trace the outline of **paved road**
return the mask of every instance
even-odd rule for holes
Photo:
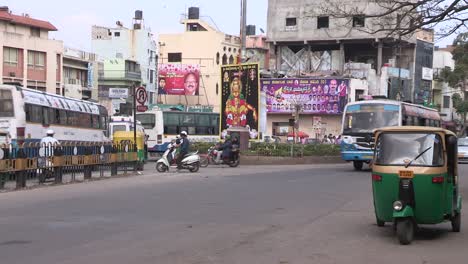
[[[105,263],[197,264],[210,263],[263,263],[267,264],[346,263],[436,263],[465,263],[468,258],[468,216],[465,209],[461,233],[451,233],[449,223],[422,229],[411,246],[399,246],[390,226],[379,228],[374,223],[369,172],[355,172],[348,165],[271,166],[244,166],[236,169],[207,168],[196,174],[182,173],[160,175],[147,170],[143,175],[95,182],[0,194],[0,263],[58,263],[62,264]],[[462,194],[468,198],[468,165],[461,169]]]

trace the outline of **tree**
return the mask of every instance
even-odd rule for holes
[[[355,23],[356,16],[361,16],[361,18],[370,18],[372,22],[364,27],[355,29],[365,31],[372,34],[380,32],[386,32],[388,36],[394,36],[402,37],[409,36],[421,29],[432,29],[436,30],[436,34],[439,38],[458,33],[462,30],[468,29],[468,0],[455,0],[451,1],[443,0],[376,0],[362,1],[368,3],[360,6],[356,1],[340,0],[331,0],[321,6],[322,11],[327,13],[334,17],[341,18],[349,18],[348,23]]]
[[[468,111],[468,100],[464,100],[458,93],[456,93],[452,95],[452,101],[458,115],[459,114],[462,118],[462,125],[461,134],[464,134],[466,129],[466,119]]]

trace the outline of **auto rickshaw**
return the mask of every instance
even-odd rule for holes
[[[375,147],[372,171],[372,181],[375,215],[378,226],[384,226],[385,222],[393,222],[399,242],[404,245],[410,244],[413,239],[415,230],[418,224],[437,224],[450,220],[453,232],[460,232],[462,200],[458,188],[457,136],[450,131],[439,128],[406,126],[404,127],[391,127],[378,129],[374,132],[375,140]]]
[[[144,164],[146,161],[147,157],[146,153],[145,140],[145,134],[141,132],[137,131],[136,136],[136,140],[138,164],[137,166],[138,170],[143,170]],[[127,142],[131,144],[134,144],[134,132],[132,131],[118,131],[113,133],[113,140],[114,144],[118,144],[119,145],[124,143]]]

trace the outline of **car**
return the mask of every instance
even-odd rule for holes
[[[468,137],[464,138],[459,138],[458,141],[458,159],[459,163],[468,163]]]

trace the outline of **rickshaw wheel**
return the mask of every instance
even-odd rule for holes
[[[166,171],[167,170],[167,166],[163,163],[162,162],[158,162],[156,165],[156,169],[158,172],[162,172],[161,173]]]
[[[404,219],[397,221],[396,225],[396,229],[397,235],[399,242],[403,245],[407,245],[411,243],[413,239],[414,235],[414,224],[412,220],[407,218],[408,219]]]
[[[452,231],[455,232],[460,232],[461,226],[461,215],[458,211],[455,216],[451,219]]]
[[[353,161],[353,165],[356,171],[357,170],[359,171],[362,170],[363,166],[363,162],[361,161]]]
[[[382,227],[385,226],[385,222],[378,219],[376,219],[376,222],[378,227]]]

